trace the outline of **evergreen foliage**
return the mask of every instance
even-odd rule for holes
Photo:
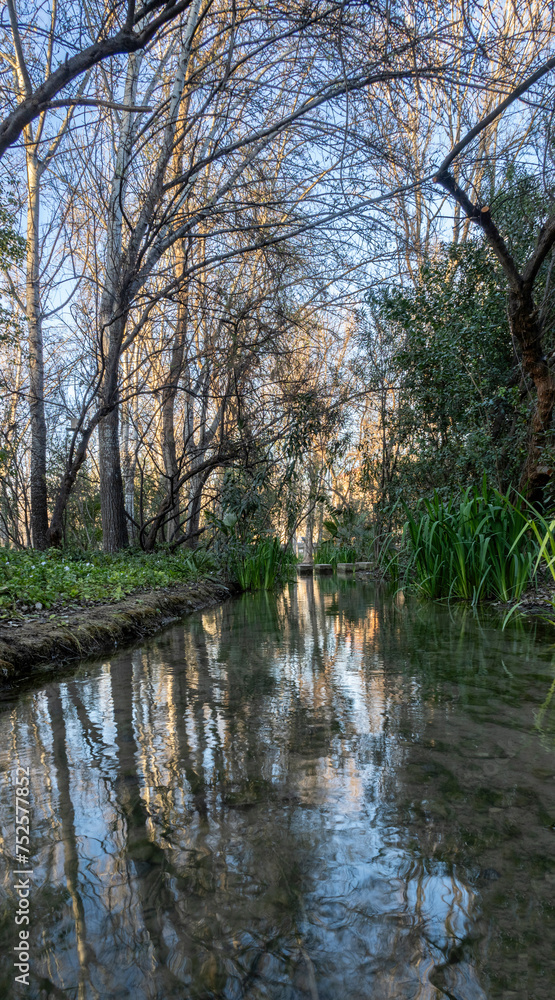
[[[417,288],[392,290],[371,302],[380,322],[387,327],[390,346],[391,380],[398,386],[398,405],[388,415],[387,434],[400,444],[395,474],[387,484],[383,501],[392,504],[400,495],[408,503],[435,489],[447,496],[462,484],[478,483],[484,474],[502,490],[516,478],[524,453],[526,402],[521,401],[520,375],[507,326],[504,290],[498,286],[492,252],[472,239],[459,246],[448,246],[423,268]],[[366,453],[365,470],[368,480],[376,475],[375,459]]]

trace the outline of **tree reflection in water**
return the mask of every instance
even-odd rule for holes
[[[84,665],[74,678],[24,695],[0,715],[2,767],[7,774],[20,762],[31,766],[34,871],[31,932],[33,972],[29,996],[169,998],[280,1000],[357,1000],[524,997],[551,1000],[555,984],[553,957],[555,865],[553,847],[555,750],[552,737],[553,650],[529,624],[502,633],[494,618],[454,608],[406,602],[354,581],[308,580],[277,595],[252,594],[186,620],[146,646],[97,666]],[[10,861],[3,882],[1,993],[10,997],[13,988],[14,898]],[[13,794],[7,781],[2,788],[2,830],[6,860],[13,852]]]

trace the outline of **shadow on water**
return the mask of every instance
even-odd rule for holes
[[[352,580],[304,580],[277,595],[251,594],[191,618],[135,651],[96,665],[86,665],[71,679],[26,692],[0,714],[1,805],[5,868],[2,888],[0,986],[1,996],[219,1000],[413,1000],[552,999],[555,994],[555,679],[553,637],[538,624],[514,622],[502,633],[495,614],[405,600]],[[14,986],[13,947],[16,942],[13,773],[18,764],[30,766],[33,867],[30,935],[31,983],[23,994]]]

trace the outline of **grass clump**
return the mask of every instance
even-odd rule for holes
[[[131,549],[112,555],[98,553],[72,554],[62,550],[51,549],[45,552],[30,550],[0,550],[0,611],[34,609],[38,603],[47,609],[58,603],[84,603],[96,601],[116,601],[138,589],[165,587],[196,580],[211,568],[206,552],[146,553]]]
[[[518,600],[535,575],[538,563],[539,546],[533,537],[531,521],[522,508],[527,505],[520,497],[513,501],[499,491],[489,488],[484,480],[481,491],[476,487],[469,487],[459,499],[444,500],[436,492],[432,499],[423,500],[414,514],[406,508],[405,540],[409,553],[408,573],[412,575],[420,591],[430,598],[455,598],[470,601],[474,604],[491,597],[505,602]]]
[[[234,549],[231,553],[229,559],[229,568],[242,591],[253,590],[269,590],[281,585],[286,581],[292,568],[298,562],[292,551],[284,548],[277,537],[260,539],[247,546]]]
[[[546,571],[547,570],[555,583],[555,519],[551,518],[548,519],[535,512],[534,517],[530,519],[529,525],[538,543],[539,549],[536,564],[536,570],[541,564]],[[555,609],[555,598],[551,602]]]
[[[339,563],[351,563],[362,559],[358,548],[354,546],[344,545],[339,545],[332,539],[326,539],[319,544],[314,552],[313,559],[314,563],[324,563],[331,564],[335,572]]]

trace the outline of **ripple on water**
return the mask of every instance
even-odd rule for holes
[[[554,664],[551,637],[534,624],[513,622],[504,633],[491,615],[391,598],[368,585],[325,578],[301,580],[278,595],[249,595],[190,618],[137,649],[77,672],[72,679],[27,691],[0,714],[0,756],[6,776],[23,763],[31,770],[33,880],[30,934],[32,970],[28,996],[132,997],[136,1000],[240,1000],[394,1000],[553,998],[555,994],[555,773]],[[10,997],[14,987],[13,790],[7,780],[0,790],[5,857],[1,924],[0,995]]]

